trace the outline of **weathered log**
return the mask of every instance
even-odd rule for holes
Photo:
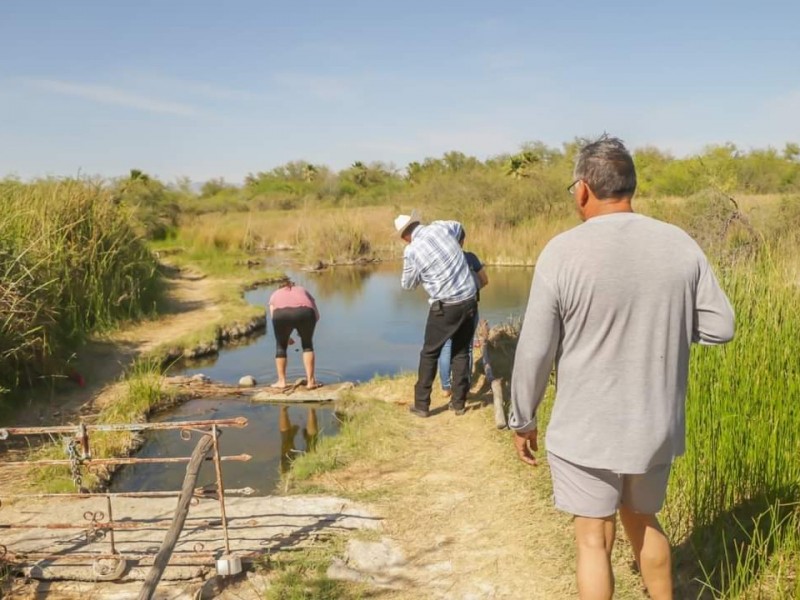
[[[211,434],[202,436],[192,454],[186,469],[186,473],[172,524],[168,530],[138,596],[138,600],[150,600],[153,595],[172,554],[187,517],[190,503],[194,495],[194,491],[200,468],[207,455],[215,445]]]

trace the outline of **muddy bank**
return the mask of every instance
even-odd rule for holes
[[[266,330],[266,315],[253,318],[243,323],[237,322],[219,327],[213,339],[190,347],[175,346],[167,347],[162,356],[162,362],[165,366],[171,364],[180,359],[194,359],[218,354],[221,348],[230,342],[259,334]]]

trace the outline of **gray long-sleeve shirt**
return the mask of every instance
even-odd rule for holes
[[[525,432],[536,427],[535,412],[543,397],[554,362],[556,366],[556,398],[546,437],[547,450],[576,464],[623,473],[642,473],[654,466],[669,463],[685,450],[685,403],[690,343],[722,344],[734,337],[734,313],[703,253],[691,237],[677,227],[635,213],[616,213],[595,217],[549,241],[538,259],[515,358],[511,389],[510,428]]]

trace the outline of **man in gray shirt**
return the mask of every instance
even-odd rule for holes
[[[700,247],[677,227],[632,212],[631,201],[637,184],[633,160],[619,139],[604,137],[580,150],[569,190],[584,223],[552,239],[539,255],[516,353],[512,381],[510,422],[519,456],[527,464],[536,465],[537,435],[536,410],[544,395],[554,362],[556,369],[556,398],[546,437],[556,507],[575,516],[578,590],[581,599],[611,599],[614,583],[610,560],[618,510],[651,599],[672,599],[670,547],[655,515],[663,505],[671,463],[685,451],[685,400],[690,343],[721,344],[733,339],[735,315]]]

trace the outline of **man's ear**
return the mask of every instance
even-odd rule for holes
[[[587,185],[583,180],[578,185],[575,192],[578,205],[581,209],[584,209],[588,203],[590,198],[590,193],[589,189]]]

